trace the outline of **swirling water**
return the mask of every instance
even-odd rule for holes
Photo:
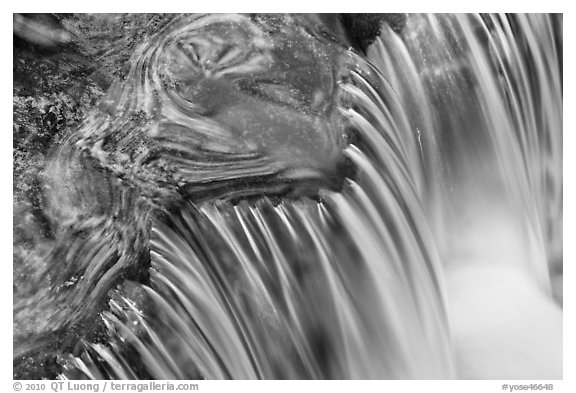
[[[216,15],[179,17],[137,51],[128,78],[110,91],[108,100],[63,144],[49,169],[50,213],[61,229],[62,244],[49,257],[65,261],[51,277],[58,290],[46,297],[45,304],[68,304],[52,314],[49,324],[63,326],[96,313],[104,325],[105,340],[82,339],[72,355],[61,360],[64,378],[156,378],[160,379],[229,378],[458,378],[444,273],[454,265],[466,263],[497,263],[503,254],[526,271],[545,293],[550,293],[550,271],[562,264],[562,141],[561,16],[410,15],[402,33],[386,28],[364,57],[306,29],[310,21]],[[144,269],[138,281],[125,272]]]

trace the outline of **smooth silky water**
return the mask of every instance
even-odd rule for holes
[[[430,379],[509,377],[542,378],[561,376],[561,306],[553,301],[551,279],[562,265],[562,17],[550,15],[481,16],[477,15],[409,15],[400,34],[385,26],[365,57],[291,23],[271,20],[249,22],[247,17],[184,17],[173,22],[136,52],[128,79],[110,91],[109,100],[63,145],[49,170],[54,173],[51,189],[73,191],[55,193],[50,205],[60,222],[76,222],[82,217],[105,222],[79,244],[60,251],[72,263],[61,291],[49,301],[72,296],[65,311],[54,313],[52,323],[83,315],[99,299],[110,299],[99,315],[105,326],[106,340],[82,340],[74,354],[59,360],[65,369],[60,378],[249,379],[257,378]],[[529,334],[524,324],[509,325],[500,332],[496,305],[520,295],[525,296],[511,311],[540,313],[542,340],[531,338],[509,371],[499,366],[500,357],[491,336]],[[143,280],[118,280],[121,271],[149,262]],[[533,366],[542,374],[529,374],[531,360],[540,356],[550,364]],[[77,226],[62,230],[83,233]]]

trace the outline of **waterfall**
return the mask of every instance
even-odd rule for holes
[[[68,194],[69,203],[56,193],[54,213],[75,222],[100,214],[114,218],[105,231],[91,242],[61,258],[74,258],[79,299],[109,299],[98,314],[106,340],[82,339],[75,353],[61,359],[64,379],[447,379],[463,377],[458,339],[462,328],[454,301],[452,272],[472,266],[491,267],[522,276],[556,319],[562,311],[552,300],[551,274],[562,267],[562,16],[552,15],[409,15],[401,32],[385,26],[365,56],[286,22],[276,20],[250,21],[245,17],[204,16],[179,18],[136,52],[128,79],[113,88],[106,102],[61,149],[59,161],[50,168],[62,182],[74,182],[86,172],[99,173],[82,181],[84,193],[103,187],[111,192],[105,197]],[[141,265],[146,259],[145,280],[125,279],[119,271]],[[275,102],[268,107],[231,89],[221,81],[231,81],[260,100]],[[240,74],[272,73],[264,84],[241,80]],[[278,49],[301,55],[283,59],[286,69],[274,69]],[[77,215],[69,207],[84,197]],[[148,146],[146,137],[158,142]],[[67,189],[58,182],[53,189]]]

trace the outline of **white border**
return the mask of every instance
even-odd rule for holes
[[[564,266],[565,282],[569,285],[564,285],[564,342],[565,356],[563,381],[517,381],[517,383],[554,383],[554,392],[576,392],[576,370],[574,352],[576,345],[574,316],[574,283],[576,258],[574,252],[575,237],[574,204],[576,197],[574,188],[576,147],[574,131],[574,116],[576,105],[574,94],[574,39],[576,35],[572,10],[567,1],[546,0],[537,2],[484,0],[480,3],[459,1],[405,1],[393,2],[381,0],[377,2],[361,1],[331,3],[300,0],[291,0],[282,4],[274,4],[270,1],[212,2],[191,1],[187,2],[164,1],[149,5],[105,0],[94,2],[75,1],[29,1],[2,5],[8,12],[2,13],[2,39],[6,57],[12,57],[10,38],[13,12],[73,11],[78,12],[119,12],[123,11],[154,12],[180,11],[191,12],[201,11],[220,12],[224,11],[309,12],[418,12],[426,11],[441,12],[503,11],[520,12],[564,12],[564,52],[564,107],[569,109],[564,113],[564,247]],[[12,59],[2,63],[2,115],[3,124],[1,136],[0,169],[2,177],[2,189],[0,205],[2,222],[1,253],[3,262],[1,268],[1,315],[5,321],[2,325],[2,339],[0,385],[2,391],[12,391],[12,325],[11,321],[12,309],[12,151],[11,123],[12,95]],[[272,389],[277,392],[330,390],[335,391],[361,391],[420,392],[436,391],[443,392],[499,392],[503,383],[516,383],[512,381],[334,381],[289,382],[277,381],[254,382],[240,381],[232,382],[200,381],[200,391],[233,391],[268,392]]]

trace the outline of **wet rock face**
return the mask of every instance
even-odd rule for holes
[[[33,27],[19,19],[14,60],[14,150],[15,160],[14,295],[15,377],[54,377],[59,355],[73,351],[79,336],[99,341],[98,312],[106,307],[108,290],[126,279],[146,281],[149,259],[147,247],[150,216],[165,211],[184,200],[235,199],[263,195],[291,196],[315,195],[321,187],[339,188],[345,165],[341,151],[346,142],[344,121],[337,109],[342,100],[337,84],[351,68],[347,54],[349,33],[341,35],[321,21],[302,16],[275,15],[225,16],[119,15],[66,16],[48,21],[56,26],[50,46],[29,38],[30,28],[42,26],[43,17],[32,17]],[[110,50],[110,39],[122,44]]]
[[[156,199],[159,187],[173,189],[179,194],[197,200],[252,194],[279,194],[298,187],[298,183],[331,185],[342,160],[340,152],[345,143],[343,122],[337,110],[340,98],[336,84],[346,71],[344,48],[307,32],[302,20],[288,16],[273,19],[260,17],[208,15],[179,17],[139,49],[132,58],[133,65],[125,81],[113,89],[102,113],[86,128],[79,145],[99,160],[100,165],[131,179]],[[137,116],[145,121],[131,127],[126,121]]]
[[[13,69],[14,73],[13,174],[14,247],[13,264],[14,299],[14,378],[54,378],[60,369],[57,359],[62,353],[72,351],[81,336],[91,336],[90,341],[97,341],[99,326],[97,315],[91,318],[74,318],[70,312],[74,305],[90,303],[89,308],[96,304],[71,296],[68,292],[81,277],[83,271],[70,261],[75,249],[83,253],[77,246],[91,233],[93,239],[98,239],[98,230],[90,220],[83,220],[84,228],[61,220],[52,213],[53,207],[48,200],[55,195],[72,196],[63,189],[58,195],[47,190],[51,178],[49,167],[55,162],[54,157],[65,139],[78,130],[88,114],[100,101],[112,82],[124,77],[127,71],[122,71],[135,46],[147,34],[153,33],[170,16],[156,15],[25,15],[17,22],[26,24],[31,21],[33,26],[15,26]],[[22,33],[38,26],[43,29],[59,29],[52,37],[56,39],[49,47]],[[67,42],[58,41],[62,28],[73,38]],[[111,39],[121,44],[119,52],[109,52]],[[102,184],[102,178],[84,190],[84,196]],[[95,175],[85,171],[84,183],[88,185]],[[95,312],[105,304],[105,299],[97,299]],[[69,238],[76,236],[80,242],[70,242]],[[100,196],[105,193],[105,188],[99,187]],[[89,248],[95,242],[85,242]],[[128,273],[123,276],[139,277]]]

